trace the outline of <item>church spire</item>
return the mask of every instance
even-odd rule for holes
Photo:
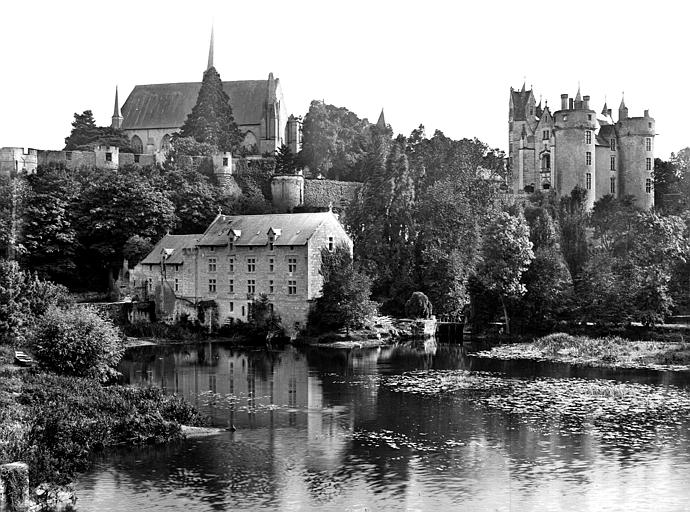
[[[376,124],[377,128],[384,130],[386,129],[386,125],[383,107],[380,114],[380,115]]]
[[[111,123],[111,127],[115,129],[120,129],[122,124],[123,118],[120,113],[118,95],[118,87],[116,86],[115,98],[114,105],[114,110]]]
[[[578,102],[582,101],[582,98],[580,90],[580,83],[578,80],[578,88],[577,93],[575,99],[576,102]]]
[[[214,67],[213,59],[214,55],[214,27],[212,26],[209,51],[208,58],[207,70],[213,67]]]

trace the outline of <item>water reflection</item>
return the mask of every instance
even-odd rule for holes
[[[136,385],[161,387],[169,393],[180,393],[210,416],[216,427],[234,425],[238,431],[158,447],[110,454],[79,482],[80,510],[224,510],[247,509],[296,510],[458,510],[576,510],[685,509],[690,495],[683,482],[690,467],[688,452],[689,427],[683,416],[690,408],[686,375],[657,372],[609,371],[543,363],[503,362],[468,357],[463,347],[420,343],[372,349],[335,350],[286,348],[278,351],[242,350],[217,344],[141,348],[130,351],[121,366],[125,381]],[[635,404],[638,396],[661,396],[656,402],[640,399],[640,413],[605,409],[614,402],[587,398],[602,388]],[[615,421],[649,424],[642,443],[629,443],[636,430],[615,429]],[[656,423],[639,419],[652,410],[665,414]],[[599,409],[613,416],[603,426]]]

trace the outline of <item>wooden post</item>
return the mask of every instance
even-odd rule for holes
[[[0,503],[4,500],[6,509],[11,512],[23,510],[28,505],[29,491],[29,468],[26,463],[18,462],[1,465],[0,468]]]

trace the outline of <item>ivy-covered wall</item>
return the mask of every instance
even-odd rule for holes
[[[304,189],[304,205],[308,207],[312,207],[327,208],[330,204],[335,211],[343,211],[351,203],[362,184],[358,182],[349,182],[330,180],[305,180]]]

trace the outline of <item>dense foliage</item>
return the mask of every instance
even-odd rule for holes
[[[109,127],[97,127],[91,110],[87,110],[80,114],[75,113],[71,133],[65,140],[65,146],[64,150],[70,151],[72,150],[91,151],[97,146],[111,146],[120,148],[121,151],[131,152],[130,143],[129,139],[123,131]]]
[[[50,371],[60,374],[92,378],[105,382],[116,376],[115,368],[124,353],[124,340],[118,329],[108,320],[103,318],[93,308],[81,307],[68,309],[51,308],[38,321],[32,333],[31,346],[33,354],[42,367]]]
[[[223,151],[230,151],[235,153],[239,150],[243,137],[235,122],[229,97],[224,91],[220,76],[214,67],[210,67],[204,73],[198,97],[196,103],[180,131],[180,137],[192,137],[198,142],[212,145]]]
[[[427,296],[421,292],[414,292],[405,304],[405,313],[407,317],[427,319],[431,317],[433,312],[433,307]]]

